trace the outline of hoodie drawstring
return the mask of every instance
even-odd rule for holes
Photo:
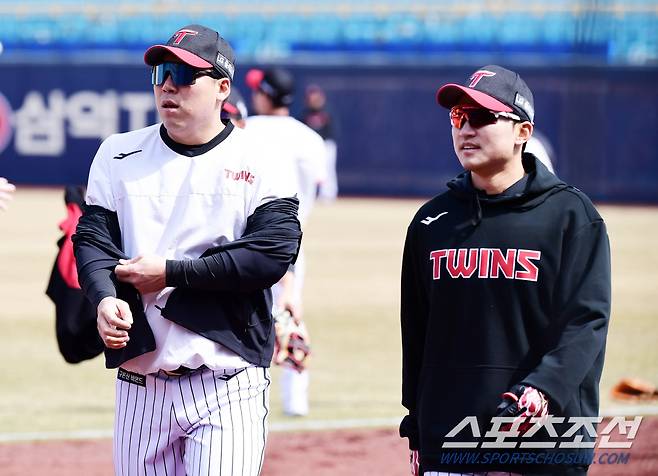
[[[481,223],[482,219],[482,209],[478,194],[476,193],[472,196],[474,197],[473,202],[473,206],[474,210],[473,216],[471,219],[471,223],[473,227],[477,227]]]

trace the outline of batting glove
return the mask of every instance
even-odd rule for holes
[[[548,415],[548,401],[545,395],[540,391],[532,387],[523,385],[515,385],[510,391],[506,392],[502,395],[502,400],[497,409],[497,417],[515,417],[514,422],[500,427],[506,431],[514,425],[521,421],[518,427],[519,433],[523,434],[529,430],[532,425],[529,420],[533,417],[544,417]]]
[[[410,467],[412,476],[419,476],[419,451],[417,450],[410,450]]]

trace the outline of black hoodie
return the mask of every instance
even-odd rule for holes
[[[422,471],[498,471],[584,474],[592,450],[568,450],[484,449],[481,442],[494,440],[485,436],[503,393],[519,382],[537,388],[548,396],[550,414],[565,417],[598,417],[598,386],[601,375],[610,309],[610,253],[605,224],[588,198],[581,191],[562,182],[530,154],[524,154],[523,161],[527,176],[502,194],[490,196],[474,189],[469,172],[462,173],[448,184],[449,190],[423,205],[409,225],[404,250],[401,286],[401,319],[403,354],[402,404],[411,412],[401,425],[401,435],[410,438],[410,448],[419,449]],[[477,417],[481,438],[466,430],[451,438],[445,436],[469,415]],[[475,449],[444,449],[443,442],[477,442]],[[580,434],[585,442],[593,440],[582,427],[575,435],[558,441],[572,441]],[[535,441],[557,442],[542,429],[535,436]],[[563,435],[573,424],[556,425],[557,435]],[[511,453],[525,454],[512,462]]]

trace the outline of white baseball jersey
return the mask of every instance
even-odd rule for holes
[[[281,181],[263,178],[268,173],[266,161],[260,165],[242,130],[234,129],[220,143],[195,156],[180,155],[164,142],[160,134],[160,123],[140,130],[111,136],[102,143],[91,166],[87,192],[87,204],[100,206],[117,213],[122,236],[124,252],[131,257],[153,254],[169,259],[197,259],[206,249],[234,240],[242,235],[247,219],[259,205],[276,198],[294,195],[294,190]],[[217,343],[184,328],[162,317],[158,308],[163,308],[173,288],[166,288],[160,292],[142,295],[146,316],[155,336],[156,350],[127,361],[123,366],[127,370],[141,374],[155,373],[159,370],[173,370],[182,365],[195,369],[203,364],[212,369],[247,367],[249,363],[236,354]]]
[[[306,223],[315,202],[318,184],[326,178],[326,151],[324,141],[320,135],[303,123],[290,116],[260,115],[247,118],[245,128],[254,143],[262,149],[262,160],[270,162],[277,171],[278,179],[294,189],[299,199],[299,219],[302,226]],[[284,367],[280,381],[283,410],[288,415],[305,415],[309,412],[308,395],[309,376],[307,370],[299,371]],[[301,302],[305,273],[305,256],[301,248],[296,262],[293,285],[293,298],[297,303]],[[277,283],[272,289],[275,304],[282,291],[281,286]]]
[[[300,201],[299,210],[299,219],[303,226],[306,221],[315,201],[317,186],[325,177],[325,147],[322,137],[306,125],[291,116],[280,116],[260,115],[247,117],[245,129],[249,134],[254,144],[262,150],[261,156],[263,160],[271,163],[278,171],[278,178],[286,183],[286,188],[296,190]]]
[[[546,148],[540,139],[533,136],[531,136],[526,144],[525,152],[531,153],[537,157],[546,167],[550,172],[555,173],[554,167],[552,163],[551,159]]]

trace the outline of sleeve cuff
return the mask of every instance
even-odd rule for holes
[[[183,273],[182,272],[182,265],[181,261],[177,260],[171,260],[167,259],[165,266],[165,282],[166,286],[171,287],[180,287],[181,285],[180,281],[181,281],[180,277]]]

